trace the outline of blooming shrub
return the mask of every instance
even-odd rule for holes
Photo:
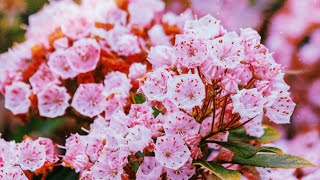
[[[264,133],[263,116],[276,123],[288,123],[295,105],[291,100],[288,85],[284,82],[282,69],[273,59],[267,48],[260,43],[260,36],[253,29],[242,29],[240,35],[225,31],[218,21],[211,16],[206,16],[198,20],[187,21],[183,33],[176,36],[175,45],[171,47],[160,45],[152,48],[147,58],[154,70],[148,73],[140,80],[138,94],[128,112],[120,108],[110,116],[98,116],[92,125],[88,135],[73,134],[66,141],[66,154],[63,160],[65,166],[73,168],[80,173],[83,179],[98,179],[104,177],[118,179],[122,178],[153,179],[165,178],[170,179],[188,179],[194,176],[207,176],[208,172],[199,169],[199,164],[205,166],[206,159],[210,156],[214,161],[209,163],[222,162],[238,164],[234,158],[251,158],[259,151],[257,147],[245,144],[228,141],[228,135],[232,130],[244,125],[248,134],[252,137],[260,138]],[[238,166],[232,170],[227,170],[235,178],[240,178],[240,173],[234,170],[240,170],[242,166]],[[243,148],[257,148],[255,152],[244,155],[239,152]],[[264,152],[277,152],[271,147],[264,147]],[[209,154],[208,148],[214,151],[213,155]],[[157,59],[166,58],[165,62]],[[260,166],[266,167],[269,165],[261,164]]]
[[[17,145],[15,152],[17,161],[12,163],[12,158],[5,157],[0,159],[11,163],[0,168],[1,172],[6,176],[26,178],[29,174],[46,174],[53,166],[60,165],[70,168],[80,175],[80,179],[183,179],[215,177],[223,179],[232,179],[249,178],[253,175],[247,166],[257,167],[276,168],[299,168],[313,165],[307,161],[298,157],[282,153],[281,149],[263,145],[278,139],[280,134],[272,127],[262,124],[264,119],[279,124],[289,123],[295,106],[290,96],[289,87],[284,81],[284,73],[281,66],[274,61],[272,54],[260,41],[261,37],[257,32],[250,28],[240,30],[240,34],[229,32],[221,25],[220,21],[209,15],[192,21],[191,11],[186,11],[182,17],[169,12],[164,14],[164,2],[157,0],[138,0],[122,1],[84,0],[79,4],[65,0],[58,2],[53,2],[38,13],[30,17],[26,35],[27,41],[1,55],[5,65],[1,68],[0,86],[5,98],[5,106],[15,115],[37,116],[51,118],[62,116],[93,120],[89,130],[82,128],[87,134],[74,133],[67,138],[64,146],[58,146],[66,151],[58,160],[51,141],[43,138],[34,141],[27,139]],[[15,143],[3,141],[4,146]],[[7,149],[3,149],[4,154],[10,154]],[[47,21],[50,16],[50,25]]]

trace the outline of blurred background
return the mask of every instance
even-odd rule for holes
[[[284,126],[278,127],[283,133],[283,139],[278,143],[281,144],[292,153],[305,156],[301,149],[309,148],[311,155],[308,155],[307,159],[320,166],[320,160],[317,154],[320,150],[319,130],[320,120],[320,11],[320,0],[212,0],[164,0],[167,5],[167,9],[180,14],[190,7],[198,18],[209,13],[219,19],[226,29],[238,31],[241,28],[245,28],[250,27],[257,30],[261,34],[263,42],[271,51],[275,52],[274,57],[276,61],[284,66],[287,72],[286,81],[291,87],[292,96],[297,105],[292,119],[292,123]],[[45,0],[0,0],[0,53],[7,51],[13,44],[24,41],[24,28],[28,23],[28,16],[36,12],[48,2]],[[30,122],[23,123],[14,119],[3,107],[3,97],[0,97],[0,131],[7,140],[15,140],[20,141],[24,134],[30,134],[51,137],[59,143],[63,143],[59,137],[63,137],[63,129],[67,128],[72,129],[68,132],[75,132],[79,129],[73,129],[72,121],[65,125],[63,118],[55,121],[50,121],[34,120]],[[302,146],[295,151],[290,148],[289,147]]]

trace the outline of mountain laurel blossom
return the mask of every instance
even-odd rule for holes
[[[194,20],[189,9],[180,16],[164,11],[165,3],[159,0],[131,0],[125,1],[83,0],[78,4],[68,0],[52,1],[38,13],[30,17],[27,29],[26,41],[0,56],[4,61],[4,68],[0,67],[0,83],[1,91],[5,97],[5,106],[12,114],[50,118],[55,118],[61,116],[74,119],[85,119],[91,122],[90,129],[81,128],[87,133],[71,134],[66,140],[64,146],[57,146],[66,150],[63,155],[56,155],[52,140],[45,138],[32,139],[26,137],[21,143],[9,142],[0,139],[0,178],[27,179],[27,173],[50,172],[53,166],[61,165],[72,169],[79,174],[81,179],[203,179],[211,174],[196,162],[212,159],[221,169],[232,167],[219,164],[220,160],[228,160],[234,170],[243,170],[241,165],[233,166],[232,157],[244,154],[229,152],[235,149],[225,147],[233,130],[244,127],[247,138],[256,137],[247,146],[256,146],[260,148],[261,143],[255,140],[264,134],[263,120],[268,119],[277,124],[289,123],[295,106],[290,96],[289,87],[285,82],[282,67],[274,61],[271,52],[260,42],[261,38],[257,32],[250,28],[240,30],[240,34],[229,32],[221,25],[220,21],[209,15]],[[18,57],[13,62],[5,57]],[[51,23],[46,23],[49,18]]]

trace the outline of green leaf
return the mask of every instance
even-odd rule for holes
[[[249,144],[240,143],[232,142],[217,142],[219,141],[215,142],[214,143],[218,144],[223,147],[235,153],[239,156],[247,159],[253,157],[256,153],[261,152],[266,152],[282,154],[282,150],[274,147],[261,147],[259,148]]]
[[[316,166],[314,165],[308,161],[300,157],[295,156],[287,154],[281,154],[283,155],[277,154],[256,154],[256,155],[249,159],[242,158],[238,156],[233,157],[232,161],[230,162],[237,164],[255,166],[259,167],[272,168],[288,168],[286,169],[293,168],[303,168],[305,167]]]
[[[137,94],[133,96],[133,100],[134,104],[143,104],[146,100],[146,98],[142,95],[144,94],[141,93]]]
[[[153,114],[155,118],[161,113],[161,114],[165,114],[163,112],[158,109],[154,106],[152,106],[153,112],[154,110]]]
[[[135,172],[137,172],[139,168],[139,163],[137,161],[133,161],[132,164],[132,170]]]
[[[218,177],[224,180],[239,180],[241,179],[241,175],[238,171],[232,170],[230,170],[226,168],[219,164],[212,162],[201,160],[197,160],[193,162],[193,165],[198,165],[203,167],[207,169]]]
[[[139,157],[144,158],[145,154],[144,156],[144,153],[141,153],[143,152],[138,151],[137,154]]]
[[[39,136],[49,136],[61,125],[65,123],[67,119],[65,117],[61,117],[59,118],[43,120],[45,119],[35,119],[31,118],[30,122],[23,126],[18,126],[12,134],[10,134],[9,139],[17,141],[21,141],[22,140],[24,135],[27,135],[35,132],[39,134]]]
[[[260,147],[259,150],[259,152],[267,152],[279,154],[283,154],[283,151],[281,149],[274,147]]]
[[[235,153],[239,156],[245,158],[250,158],[254,156],[258,151],[258,148],[255,147],[251,145],[247,144],[231,142],[220,142],[216,141],[218,142],[213,142]]]
[[[272,127],[267,125],[263,125],[264,133],[261,137],[257,138],[246,135],[246,132],[244,128],[240,128],[235,130],[230,131],[230,133],[228,137],[228,141],[239,141],[243,142],[246,141],[255,140],[265,144],[268,143],[278,140],[280,137],[281,139],[281,134],[275,129]]]

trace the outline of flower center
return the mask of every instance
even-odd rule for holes
[[[169,151],[165,152],[165,156],[169,158],[171,156],[171,152],[167,152]]]

